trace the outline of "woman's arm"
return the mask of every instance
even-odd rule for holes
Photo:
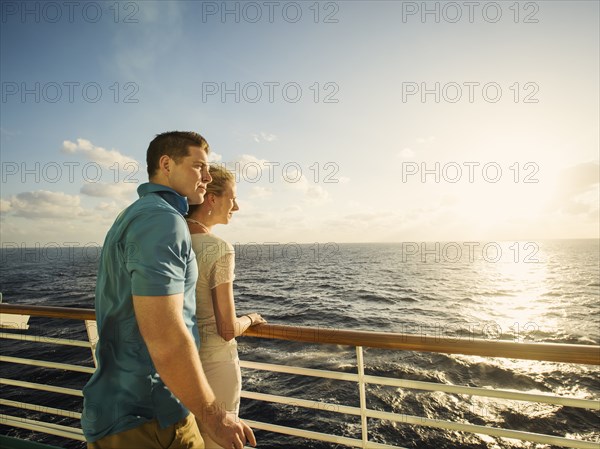
[[[212,300],[218,334],[225,340],[228,341],[243,334],[251,325],[261,324],[267,322],[259,314],[255,313],[238,317],[236,315],[233,291],[233,282],[227,282],[218,285],[211,290]]]

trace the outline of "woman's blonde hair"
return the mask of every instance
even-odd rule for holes
[[[235,178],[234,174],[221,165],[210,165],[209,172],[213,180],[207,185],[207,190],[205,196],[211,193],[217,196],[223,195],[227,182],[231,183],[232,186],[235,185]],[[186,216],[189,216],[201,207],[201,203],[196,205],[190,205]]]
[[[207,185],[207,190],[206,194],[212,193],[217,196],[221,196],[224,192],[227,182],[231,183],[232,186],[235,185],[235,178],[233,173],[228,170],[222,165],[210,165],[209,172],[213,180]]]

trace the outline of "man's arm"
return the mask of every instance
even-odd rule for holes
[[[237,422],[216,403],[214,394],[204,374],[195,343],[183,320],[183,294],[165,296],[133,296],[133,305],[139,329],[148,349],[153,362],[164,383],[170,390],[196,417],[203,429],[216,441],[224,447],[242,449],[247,439],[254,447],[256,443],[252,430],[241,419]]]

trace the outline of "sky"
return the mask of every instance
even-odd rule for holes
[[[239,207],[231,223],[213,231],[233,243],[390,242],[599,238],[599,1],[475,2],[328,1],[274,2],[127,1],[35,2],[1,1],[0,72],[2,95],[0,106],[1,183],[0,202],[1,247],[100,244],[118,213],[137,198],[136,187],[146,181],[145,150],[155,134],[174,129],[200,132],[211,145],[211,162],[224,165],[236,173]]]

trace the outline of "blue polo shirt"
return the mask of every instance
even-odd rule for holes
[[[187,199],[168,187],[146,182],[138,187],[139,199],[120,214],[107,234],[101,253],[95,296],[95,305],[99,339],[96,350],[97,369],[83,390],[84,400],[82,427],[87,441],[92,442],[109,435],[132,429],[156,418],[163,429],[186,417],[189,412],[163,383],[155,368],[138,327],[133,308],[132,295],[147,296],[162,296],[184,293],[183,317],[198,346],[199,336],[195,316],[195,286],[198,270],[189,232],[183,216],[188,210]]]

